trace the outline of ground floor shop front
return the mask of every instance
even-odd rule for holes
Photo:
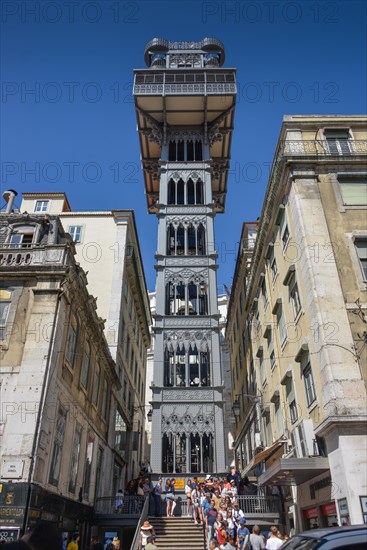
[[[0,484],[0,540],[8,542],[19,539],[26,530],[41,521],[52,523],[62,531],[63,537],[69,539],[75,532],[79,533],[82,541],[86,544],[89,539],[89,528],[92,508],[76,501],[71,500],[50,492],[35,484],[6,482]]]

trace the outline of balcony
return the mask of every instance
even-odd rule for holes
[[[251,524],[255,523],[259,525],[269,524],[273,523],[277,524],[281,523],[282,515],[282,501],[280,497],[272,497],[260,495],[240,495],[238,498],[239,509],[243,511],[248,523]]]
[[[194,70],[186,71],[182,70],[165,72],[160,67],[159,72],[154,73],[152,69],[136,72],[134,82],[134,88],[133,92],[134,96],[155,95],[161,96],[184,95],[224,95],[231,94],[235,95],[237,91],[234,71],[230,69]]]
[[[307,156],[318,157],[323,156],[342,157],[344,160],[346,156],[367,155],[367,140],[343,140],[287,140],[280,143],[280,148],[279,152],[281,157],[294,156]]]
[[[123,505],[117,509],[116,504],[116,496],[108,496],[106,497],[101,497],[96,499],[95,506],[95,514],[106,516],[122,517],[140,517],[142,512],[145,500],[145,496],[124,496],[123,501]]]
[[[37,267],[37,268],[44,267],[71,265],[73,260],[73,256],[69,248],[64,244],[60,245],[44,246],[45,245],[39,246],[31,244],[23,246],[16,244],[3,244],[0,249],[0,265],[2,268]]]

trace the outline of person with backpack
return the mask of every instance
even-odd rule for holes
[[[238,524],[239,524],[237,531],[237,547],[241,550],[247,550],[251,548],[249,545],[249,541],[250,533],[249,529],[246,526],[246,520],[244,517],[240,517]]]
[[[155,517],[160,517],[161,513],[161,507],[162,499],[161,497],[163,489],[162,488],[162,478],[159,478],[153,490],[154,501],[155,509]]]

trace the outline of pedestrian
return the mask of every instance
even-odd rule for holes
[[[27,543],[35,550],[48,550],[51,548],[54,550],[62,550],[63,546],[62,535],[60,531],[53,525],[49,523],[38,523],[32,528],[23,535],[22,539]]]
[[[265,545],[266,550],[276,550],[282,546],[283,542],[278,536],[278,528],[274,525],[270,527],[270,535],[266,542],[266,547]]]
[[[208,511],[207,512],[207,535],[208,547],[210,547],[210,542],[214,537],[214,525],[216,520],[217,514],[217,512],[215,508],[215,503],[213,499],[210,502],[210,507]]]
[[[187,511],[187,516],[190,517],[191,515],[191,507],[192,487],[192,483],[191,479],[188,479],[185,486],[186,503]]]
[[[239,520],[239,525],[237,531],[237,547],[241,550],[245,548],[249,539],[250,533],[249,529],[246,526],[246,520],[244,517],[240,517]]]
[[[230,482],[231,487],[230,491],[234,500],[236,500],[238,495],[238,491],[235,480],[233,478]]]
[[[139,550],[144,550],[147,543],[147,539],[151,536],[156,534],[153,527],[149,522],[148,520],[145,520],[141,528],[140,529],[140,535]]]
[[[201,506],[202,490],[200,484],[195,486],[195,488],[192,493],[192,498],[194,506],[194,524],[199,525],[201,525],[202,521],[202,511]]]
[[[72,535],[72,539],[69,543],[67,547],[67,550],[79,550],[79,545],[80,537],[78,533],[74,533],[73,537]]]
[[[209,543],[209,550],[219,550],[219,549],[217,545],[217,541],[213,538],[212,538]]]
[[[122,489],[118,489],[118,490],[115,497],[115,509],[117,513],[122,513],[124,501],[124,495]]]
[[[215,502],[215,507],[217,511],[219,511],[222,500],[220,496],[220,491],[219,487],[217,488],[215,488],[213,499]]]
[[[119,539],[118,537],[114,537],[112,541],[112,543],[114,550],[120,550],[120,544],[121,544]]]
[[[263,538],[260,534],[260,529],[258,525],[254,525],[252,529],[252,533],[249,538],[252,550],[263,550],[265,547],[264,539]]]
[[[145,550],[158,550],[158,548],[155,543],[156,537],[155,535],[152,535],[148,537],[146,547],[145,545]]]
[[[154,497],[155,511],[155,517],[160,517],[161,513],[161,509],[162,499],[161,497],[162,493],[162,478],[159,478],[153,490]]]
[[[175,498],[175,478],[172,478],[171,481],[171,493],[173,496],[172,500],[171,517],[173,517],[174,511],[177,504]]]

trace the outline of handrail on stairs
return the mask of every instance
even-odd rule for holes
[[[139,546],[140,533],[140,529],[143,523],[146,519],[148,515],[149,507],[149,498],[146,498],[144,504],[141,515],[138,522],[135,533],[132,543],[130,547],[130,550],[138,550]]]

